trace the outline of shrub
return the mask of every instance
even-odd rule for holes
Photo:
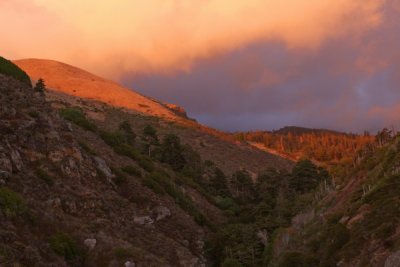
[[[11,190],[6,187],[1,187],[0,190],[0,210],[4,213],[6,217],[11,218],[12,218],[16,216],[24,214],[27,210],[26,204],[23,200],[18,194]]]
[[[145,156],[143,156],[139,158],[138,161],[137,161],[140,166],[141,167],[147,171],[149,172],[153,171],[155,167],[154,168],[154,164],[151,159]]]
[[[155,192],[157,194],[165,194],[165,193],[162,186],[156,181],[151,178],[150,176],[146,176],[142,181],[143,185],[147,186],[149,188]]]
[[[65,119],[72,122],[86,130],[90,131],[95,132],[97,128],[96,125],[89,121],[87,119],[84,114],[80,109],[74,108],[66,108],[61,110],[60,111],[60,115]]]
[[[231,258],[226,258],[228,259],[225,259],[221,266],[222,267],[241,267],[243,266],[240,262],[236,260]]]
[[[133,176],[140,177],[142,176],[142,173],[135,167],[131,165],[127,165],[129,166],[125,166],[121,168],[122,171]]]
[[[36,173],[37,177],[44,181],[47,185],[51,186],[54,185],[54,181],[53,177],[50,176],[46,171],[42,169],[37,169],[35,173]]]
[[[63,257],[64,257],[65,260],[69,262],[74,261],[82,257],[83,255],[82,251],[81,250],[78,246],[77,244],[71,237],[64,233],[59,233],[54,235],[53,235],[50,240],[50,245],[54,252],[59,255]]]
[[[78,141],[78,145],[86,152],[91,155],[96,155],[96,152],[91,149],[86,143],[82,141]]]
[[[2,57],[0,57],[0,73],[3,74],[10,76],[30,86],[31,87],[32,86],[30,78],[25,72],[16,65],[10,61]]]
[[[288,252],[284,254],[283,253],[279,266],[282,267],[304,267],[317,266],[320,264],[319,263],[318,259],[312,256],[301,254],[303,253],[295,252]]]
[[[114,179],[113,179],[115,183],[115,184],[119,185],[123,184],[127,182],[127,178],[124,174],[120,169],[112,168],[111,169],[112,171],[115,175]]]
[[[113,252],[114,252],[114,254],[117,259],[123,261],[121,260],[126,260],[128,258],[132,256],[132,254],[130,250],[126,248],[120,247],[116,248],[115,248]]]

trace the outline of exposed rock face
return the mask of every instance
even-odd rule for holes
[[[96,163],[97,167],[106,177],[109,182],[111,182],[114,177],[114,175],[109,167],[106,162],[102,158],[98,157],[94,157],[94,159]]]
[[[175,104],[166,104],[165,106],[176,114],[182,117],[187,118],[188,118],[187,114],[184,108],[182,108],[182,107]]]

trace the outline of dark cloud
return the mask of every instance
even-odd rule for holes
[[[344,36],[326,41],[318,50],[309,50],[291,49],[280,43],[259,43],[228,54],[197,62],[190,72],[183,72],[169,76],[154,74],[135,76],[127,74],[124,79],[124,83],[147,95],[169,102],[180,104],[188,111],[189,115],[208,125],[225,130],[275,129],[287,125],[299,125],[309,127],[319,127],[348,131],[374,131],[389,125],[400,126],[400,27],[399,10],[388,8],[382,26],[361,35]]]

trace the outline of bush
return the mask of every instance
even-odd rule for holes
[[[135,167],[131,165],[127,165],[129,166],[125,166],[121,168],[122,171],[133,176],[137,177],[141,177],[142,175],[142,173]]]
[[[0,190],[0,209],[4,214],[7,218],[12,218],[16,216],[24,214],[27,210],[26,204],[23,200],[18,194],[11,190],[6,187],[1,187]]]
[[[96,155],[96,152],[91,149],[86,143],[82,141],[78,141],[79,146],[86,152],[91,155]]]
[[[29,76],[21,69],[16,65],[10,61],[2,57],[0,57],[0,73],[3,74],[10,76],[32,87],[31,81]]]
[[[282,257],[279,266],[282,267],[306,267],[317,266],[320,264],[319,263],[318,259],[312,256],[301,254],[303,253],[295,252],[286,252]]]
[[[154,168],[154,164],[151,159],[145,156],[143,156],[139,158],[138,161],[137,161],[140,166],[141,167],[145,170],[149,172],[153,171],[155,167]]]
[[[119,260],[123,261],[132,256],[132,252],[128,249],[127,248],[119,247],[120,248],[115,248],[113,252],[114,252],[115,257]]]
[[[59,255],[63,257],[64,257],[65,260],[69,262],[74,261],[82,257],[83,255],[82,250],[78,247],[76,243],[71,237],[64,233],[59,233],[57,234],[52,236],[50,240],[50,245],[54,252]]]
[[[239,262],[237,260],[230,258],[226,258],[228,259],[225,259],[221,266],[222,267],[243,267],[243,265]]]
[[[113,179],[116,185],[121,185],[127,182],[127,178],[124,174],[120,169],[112,168],[111,169],[112,171],[115,175],[114,179]]]
[[[155,192],[155,193],[160,195],[165,194],[165,191],[164,191],[162,186],[156,181],[151,178],[150,176],[146,176],[142,181],[143,185],[147,186],[149,188]]]
[[[87,120],[84,113],[80,110],[75,108],[66,108],[61,110],[60,111],[60,115],[65,119],[72,122],[86,130],[90,131],[95,132],[97,128],[96,125],[91,122]]]
[[[54,185],[54,181],[53,177],[52,177],[45,171],[41,169],[36,170],[36,175],[48,185],[50,186]]]

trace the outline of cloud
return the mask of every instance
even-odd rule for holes
[[[258,41],[276,40],[293,49],[314,49],[330,38],[366,31],[379,25],[384,0],[290,0],[283,1],[267,0],[249,0],[243,1],[221,0],[121,0],[117,1],[95,0],[73,0],[65,1],[43,0],[0,0],[0,24],[9,26],[0,28],[2,39],[1,48],[5,56],[13,58],[35,57],[48,58],[64,61],[110,77],[118,77],[121,73],[172,72],[180,70],[190,71],[191,67],[197,60],[231,52]]]
[[[225,130],[276,129],[284,126],[291,125],[359,132],[366,130],[373,132],[392,125],[400,130],[400,53],[398,47],[400,47],[400,10],[388,8],[380,25],[367,31],[356,34],[338,35],[319,45],[317,49],[305,49],[289,47],[281,42],[263,41],[220,56],[198,61],[189,73],[181,72],[175,75],[147,74],[125,77],[124,82],[128,85],[134,85],[141,92],[166,101],[180,104],[187,109],[189,115],[208,125]]]

